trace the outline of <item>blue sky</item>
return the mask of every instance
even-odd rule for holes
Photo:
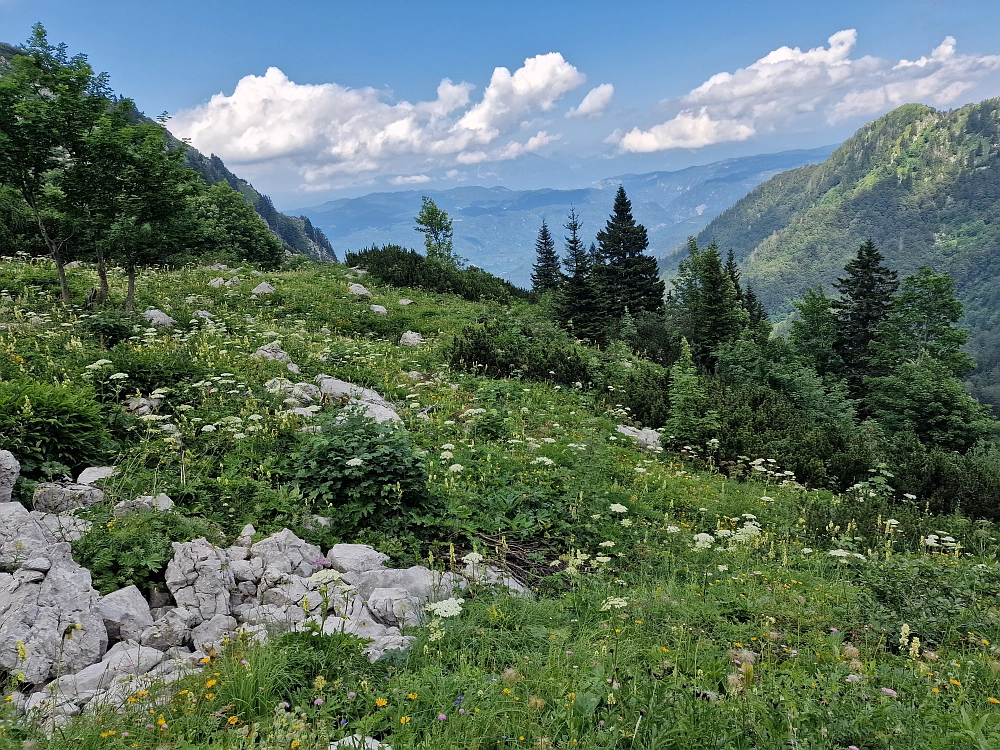
[[[0,0],[0,38],[15,43],[27,38],[32,22],[42,21],[54,41],[88,54],[96,69],[110,72],[112,85],[152,116],[166,109],[175,116],[169,127],[204,151],[219,153],[230,167],[286,206],[314,204],[331,197],[396,187],[444,188],[464,183],[496,183],[519,187],[570,187],[620,173],[675,168],[731,156],[837,143],[865,122],[904,102],[917,101],[946,108],[1000,94],[1000,3],[979,1],[841,2],[453,2],[187,2],[155,3],[139,0]]]

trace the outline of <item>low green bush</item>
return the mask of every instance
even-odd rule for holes
[[[125,342],[114,347],[107,356],[113,364],[102,377],[106,378],[117,373],[126,373],[128,377],[123,384],[123,389],[104,389],[104,393],[119,393],[131,394],[138,390],[145,395],[158,388],[174,387],[181,382],[193,382],[205,377],[208,373],[208,369],[183,348],[174,349],[133,347]]]
[[[340,420],[333,418],[322,423],[322,432],[309,435],[291,457],[288,474],[297,482],[308,509],[313,513],[333,519],[336,533],[346,539],[366,528],[376,527],[388,534],[424,525],[432,508],[424,466],[412,447],[408,433],[385,424],[371,422],[358,414]]]
[[[216,544],[222,544],[222,538],[215,525],[201,518],[184,516],[173,512],[145,512],[116,519],[105,513],[94,513],[92,529],[80,539],[72,543],[74,559],[92,572],[94,586],[104,594],[133,584],[145,592],[151,584],[163,583],[166,565],[173,556],[172,543],[203,537]]]
[[[416,287],[436,292],[455,294],[472,301],[489,300],[506,302],[513,298],[528,298],[528,292],[479,268],[460,269],[427,259],[425,255],[390,244],[381,248],[374,247],[358,252],[348,252],[344,262],[350,266],[361,266],[376,279],[398,287]]]
[[[91,316],[85,321],[83,328],[98,340],[102,347],[109,349],[126,340],[133,334],[133,330],[136,323],[136,319],[119,310],[111,308],[106,308]]]
[[[17,380],[0,383],[0,445],[14,454],[21,464],[22,477],[35,480],[60,472],[52,470],[53,464],[74,473],[100,460],[110,437],[100,407],[89,388]]]

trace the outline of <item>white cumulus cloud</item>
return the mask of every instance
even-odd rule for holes
[[[614,86],[610,84],[602,84],[589,91],[580,104],[566,113],[565,117],[572,119],[597,119],[603,115],[609,106],[614,94]]]
[[[390,184],[397,185],[419,184],[431,181],[431,179],[428,175],[420,174],[415,175],[400,175],[389,179]]]
[[[355,89],[332,83],[315,85],[294,83],[279,69],[271,66],[263,76],[249,75],[240,80],[231,94],[218,93],[203,105],[176,114],[170,128],[201,151],[216,153],[232,163],[246,165],[285,164],[297,170],[304,182],[302,189],[325,185],[330,177],[404,171],[428,160],[439,166],[510,158],[537,149],[560,136],[540,132],[524,143],[512,142],[500,149],[493,142],[536,114],[551,111],[561,97],[584,83],[587,78],[555,51],[529,58],[513,73],[503,67],[496,68],[479,102],[471,103],[472,84],[441,80],[435,100],[422,102],[392,101],[389,94],[369,87]],[[394,177],[395,184],[415,184],[424,174]]]
[[[948,106],[985,74],[1000,69],[1000,55],[961,55],[956,52],[956,40],[949,36],[929,55],[915,61],[901,60],[896,63],[872,56],[850,57],[858,37],[854,29],[839,31],[828,39],[828,45],[806,50],[782,46],[745,68],[716,74],[673,104],[680,109],[671,119],[644,130],[637,126],[627,133],[615,132],[608,140],[625,152],[649,152],[675,148],[696,148],[717,143],[746,140],[757,134],[791,127],[833,123],[854,117],[872,117],[907,102],[921,102],[937,106]]]

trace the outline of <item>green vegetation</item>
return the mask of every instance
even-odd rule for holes
[[[978,398],[997,407],[1000,402],[1000,347],[996,337],[996,312],[1000,307],[995,258],[1000,246],[1000,223],[996,219],[1000,204],[1000,100],[994,99],[943,113],[921,105],[906,105],[863,127],[824,163],[785,172],[763,184],[711,222],[698,237],[700,245],[714,241],[722,248],[731,249],[768,309],[780,316],[792,312],[792,301],[820,282],[829,288],[861,242],[870,239],[884,253],[889,266],[907,276],[923,265],[955,278],[957,295],[964,306],[963,322],[971,331],[968,349],[980,366],[967,378]]]

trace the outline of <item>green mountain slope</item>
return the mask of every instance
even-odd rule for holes
[[[206,156],[188,144],[185,159],[186,166],[197,171],[208,184],[217,184],[223,180],[240,193],[255,209],[271,230],[283,243],[288,251],[306,255],[318,261],[337,261],[336,255],[325,234],[311,223],[310,219],[304,216],[290,216],[277,211],[269,197],[259,192],[247,181],[233,174],[217,155]],[[0,77],[10,66],[10,60],[21,52],[20,48],[0,41]],[[181,146],[183,142],[168,132],[168,140],[176,147]],[[140,116],[143,121],[152,122],[148,117]]]
[[[981,365],[970,379],[978,398],[998,405],[1000,399],[1000,268],[1000,98],[946,112],[919,105],[905,105],[863,127],[821,164],[802,167],[771,178],[713,220],[698,237],[699,243],[715,240],[725,250],[732,248],[747,278],[772,312],[789,313],[792,300],[820,282],[829,288],[864,238],[873,238],[891,265],[904,276],[923,264],[954,275],[965,310],[965,323],[972,330],[971,350]]]

